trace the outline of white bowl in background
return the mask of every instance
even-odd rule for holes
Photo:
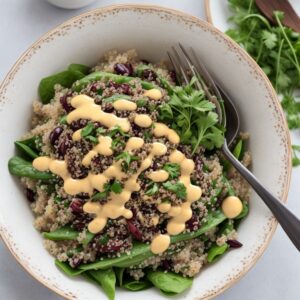
[[[1,139],[0,156],[0,185],[1,189],[0,208],[0,232],[4,241],[14,256],[29,273],[42,283],[65,298],[84,300],[105,297],[100,289],[81,278],[68,278],[54,266],[54,260],[43,247],[42,236],[32,227],[33,217],[18,180],[9,174],[6,161],[14,154],[14,142],[28,130],[31,113],[31,103],[37,97],[37,88],[41,78],[64,69],[71,63],[75,62],[92,65],[109,49],[125,50],[131,48],[136,48],[142,58],[152,61],[157,61],[166,57],[166,51],[179,42],[193,47],[203,60],[211,72],[226,89],[236,103],[240,113],[242,122],[242,130],[249,132],[251,136],[249,146],[253,156],[252,170],[257,177],[276,195],[285,202],[288,192],[291,168],[290,146],[289,135],[284,116],[272,86],[260,68],[236,43],[206,22],[185,13],[161,7],[141,5],[118,5],[94,10],[83,14],[68,21],[47,33],[29,48],[21,57],[10,71],[0,87],[0,135]],[[277,224],[273,216],[260,199],[252,192],[250,206],[250,213],[239,229],[239,240],[245,245],[238,250],[232,251],[216,263],[206,268],[196,277],[192,289],[174,299],[207,299],[215,296],[233,284],[252,267],[264,251],[269,243]],[[133,293],[118,289],[116,299],[121,300],[129,299],[160,300],[167,299],[154,289]]]
[[[76,9],[84,7],[98,0],[46,0],[50,3],[55,6],[67,9]]]

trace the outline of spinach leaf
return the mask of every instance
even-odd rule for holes
[[[94,270],[88,271],[88,274],[92,276],[102,287],[107,296],[108,296],[109,300],[114,300],[115,296],[116,276],[114,271],[111,267],[110,269],[104,270]]]
[[[128,290],[133,291],[139,291],[147,289],[151,287],[152,286],[151,282],[150,282],[146,280],[141,280],[137,281],[133,279],[129,281],[128,281],[122,285],[122,287]]]
[[[213,244],[209,250],[208,249],[207,261],[210,263],[214,261],[228,250],[229,246],[227,243],[226,243],[221,246],[216,245],[218,244]]]
[[[39,171],[33,167],[31,162],[25,160],[20,157],[16,156],[14,156],[9,160],[8,165],[9,172],[13,175],[20,177],[27,177],[32,179],[47,180],[54,179],[55,175],[49,172],[43,172]]]
[[[51,232],[43,232],[42,234],[44,238],[55,241],[64,240],[74,240],[78,237],[79,233],[79,232],[73,229],[69,226],[65,226]]]
[[[181,275],[172,272],[156,271],[148,271],[146,275],[147,279],[157,288],[161,290],[161,292],[169,296],[178,294],[183,292],[187,289],[191,287],[193,282],[193,278],[184,277]]]
[[[37,158],[39,156],[32,148],[27,145],[22,141],[15,141],[15,145],[20,152],[31,159],[31,160]]]
[[[67,70],[44,78],[40,81],[38,89],[39,95],[43,104],[46,104],[50,102],[53,98],[55,93],[54,87],[57,83],[67,88],[71,87],[74,82],[84,77],[85,76],[82,72],[75,70],[77,71],[71,70]]]
[[[85,75],[87,75],[90,71],[90,67],[82,64],[77,64],[73,63],[68,66],[68,70],[71,71],[76,71],[80,72]]]
[[[114,269],[118,283],[119,286],[121,287],[123,284],[123,279],[125,268],[116,268]]]
[[[79,275],[84,272],[86,271],[78,269],[73,268],[66,262],[62,262],[56,259],[55,261],[55,265],[62,271],[67,275],[70,276],[75,276]]]

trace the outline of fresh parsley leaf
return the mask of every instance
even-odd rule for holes
[[[163,170],[167,171],[169,174],[169,178],[173,179],[178,177],[180,173],[180,165],[176,163],[167,163],[163,166]]]
[[[157,193],[159,189],[159,185],[157,183],[153,182],[151,182],[148,187],[148,188],[145,193],[146,195],[151,196],[152,196]]]
[[[96,144],[94,145],[98,144],[98,139],[96,137],[89,135],[84,138],[90,141],[94,144]]]
[[[63,124],[67,124],[67,115],[65,115],[61,117],[59,121],[59,123],[63,125]]]
[[[112,192],[117,193],[115,194],[120,194],[122,191],[122,186],[120,182],[116,180],[112,183],[112,184],[110,188]]]
[[[292,161],[293,166],[297,166],[300,165],[300,157],[298,156],[300,153],[300,145],[292,145],[293,154]]]
[[[88,123],[81,131],[81,137],[85,137],[91,135],[91,133],[94,131],[95,127],[94,129],[94,124],[92,123]]]
[[[183,183],[179,182],[175,182],[175,183],[168,181],[163,183],[163,187],[167,190],[175,193],[178,198],[185,199],[187,194],[186,192],[186,188]]]
[[[91,200],[93,201],[97,200],[101,200],[107,198],[108,194],[109,193],[111,189],[111,185],[108,183],[107,182],[104,186],[104,191],[100,192],[97,193],[92,196]]]
[[[139,160],[139,157],[137,156],[131,155],[129,152],[125,151],[121,153],[116,157],[117,162],[118,160],[122,160],[122,167],[126,170],[124,171],[128,170],[131,163],[131,162]]]
[[[218,119],[218,115],[214,113],[215,105],[207,100],[203,90],[197,90],[194,88],[194,84],[197,79],[193,77],[190,83],[185,86],[177,86],[173,88],[173,94],[170,95],[170,99],[167,103],[163,104],[159,107],[159,117],[163,122],[172,124],[173,129],[179,134],[181,143],[192,145],[194,154],[200,146],[203,146],[210,150],[214,148],[218,148],[224,143],[223,129],[219,128]]]
[[[265,45],[268,49],[273,49],[275,47],[278,40],[277,36],[276,34],[266,30],[263,30],[262,33],[262,38]]]
[[[125,137],[129,137],[129,134],[125,133],[119,125],[118,125],[116,126],[115,126],[111,129],[110,130],[108,134],[110,137],[114,137],[115,135],[119,133],[121,136]]]
[[[96,129],[96,133],[100,135],[106,133],[106,129],[101,127],[100,127]]]
[[[120,147],[124,147],[125,146],[125,142],[119,137],[115,138],[114,138],[111,145],[111,149],[114,150],[115,150]]]

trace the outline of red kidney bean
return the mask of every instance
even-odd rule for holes
[[[84,127],[87,125],[88,121],[87,119],[81,119],[74,121],[70,123],[70,128],[74,131],[75,131]]]
[[[153,70],[149,69],[145,69],[144,71],[143,69],[142,76],[140,76],[144,79],[148,80],[149,81],[155,81],[157,77],[156,73]]]
[[[227,244],[231,247],[229,248],[239,248],[243,246],[243,244],[236,240],[227,240]]]
[[[26,196],[29,202],[34,202],[35,200],[35,194],[33,190],[28,188],[27,187],[25,191],[26,195]]]
[[[129,232],[133,235],[136,240],[142,240],[142,234],[140,230],[138,228],[136,223],[135,225],[135,222],[131,220],[126,220],[127,222],[127,227]]]
[[[68,134],[59,142],[57,150],[58,150],[58,154],[63,157],[64,157],[64,156],[67,152],[68,149],[72,147],[73,143],[72,138],[70,134]]]
[[[72,92],[68,92],[68,93],[64,95],[60,98],[60,102],[62,106],[67,113],[71,112],[71,111],[75,109],[71,106],[71,105],[67,100],[67,98],[71,96],[72,94]]]
[[[129,76],[133,74],[133,68],[131,64],[129,63],[124,64],[118,63],[117,62],[114,66],[114,69],[117,74],[121,75],[125,75]]]
[[[83,213],[83,207],[84,201],[83,203],[82,199],[78,198],[73,198],[71,202],[70,206],[69,206],[73,214],[79,214]]]
[[[55,144],[58,140],[63,131],[63,128],[59,126],[59,127],[54,128],[51,132],[49,136],[49,140],[51,144],[51,145],[55,145]]]

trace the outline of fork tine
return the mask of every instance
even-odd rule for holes
[[[176,74],[176,75],[178,82],[178,83],[182,84],[181,74],[179,68],[177,64],[174,60],[173,55],[168,51],[167,50],[167,54],[172,65]]]
[[[190,81],[188,76],[186,72],[183,67],[184,64],[183,63],[178,52],[175,47],[172,47],[173,55],[173,62],[174,60],[177,66],[179,71],[180,71],[179,74],[183,80],[185,85],[189,84]]]
[[[191,52],[193,56],[195,63],[196,61],[196,66],[200,73],[203,78],[218,99],[222,99],[220,92],[211,76],[202,62],[200,62],[193,48],[191,48]]]
[[[195,67],[190,56],[187,51],[180,42],[179,45],[179,46],[188,65],[194,77],[195,76],[199,79],[196,81],[196,85],[198,89],[203,89],[209,98],[211,97],[211,94],[204,82],[201,79],[201,77],[199,73]]]
[[[214,82],[214,81],[203,64],[201,64],[196,55],[193,49],[191,47],[191,51],[193,58],[192,60],[191,56],[187,53],[189,52],[184,48],[182,44],[179,43],[179,46],[185,58],[189,67],[193,73],[197,77],[199,81],[202,86],[202,88],[210,101],[215,104],[217,113],[218,113],[219,117],[219,122],[222,124],[226,124],[226,117],[224,116],[222,108],[218,99],[222,100],[222,97],[219,90]],[[214,93],[214,95],[210,94],[209,87]]]

